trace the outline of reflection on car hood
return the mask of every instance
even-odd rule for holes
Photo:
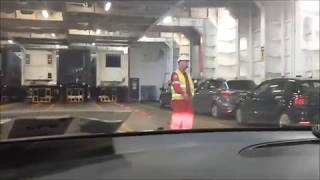
[[[121,125],[129,116],[130,112],[119,112],[91,111],[74,111],[70,112],[60,111],[42,111],[40,112],[34,112],[12,113],[5,113],[1,114],[0,129],[1,130],[0,139],[1,141],[13,139],[18,138],[27,138],[43,136],[69,135],[72,134],[93,134],[102,133],[109,134],[115,132]]]

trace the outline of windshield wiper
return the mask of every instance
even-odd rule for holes
[[[317,124],[312,127],[312,131],[313,135],[314,135],[318,138],[320,139],[320,124]]]
[[[256,149],[273,147],[288,146],[300,145],[307,144],[319,144],[320,146],[320,124],[319,124],[312,127],[312,133],[318,138],[312,138],[294,139],[286,140],[267,142],[261,143],[248,146],[244,148],[239,151],[239,154]]]

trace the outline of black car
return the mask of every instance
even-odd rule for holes
[[[160,92],[159,103],[161,107],[170,107],[171,103],[171,96],[172,98],[171,89],[171,81],[168,81],[161,89],[160,87],[161,94]]]
[[[320,80],[281,79],[274,79],[265,81],[262,83],[247,96],[240,104],[236,111],[236,118],[238,123],[243,124],[258,124],[282,126],[303,125],[309,125],[317,123],[320,123],[319,114],[319,106]]]
[[[251,80],[233,80],[215,79],[211,79],[205,81],[201,83],[197,89],[194,97],[193,98],[193,108],[196,113],[203,113],[210,114],[214,117],[218,117],[224,115],[234,115],[234,111],[240,101],[240,98],[247,95],[247,93],[251,91],[257,85]]]

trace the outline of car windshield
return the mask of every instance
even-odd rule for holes
[[[300,88],[301,86],[302,91],[308,92],[309,90],[309,92],[314,91],[318,91],[319,93],[320,89],[320,81],[312,81],[308,80],[310,81],[302,81],[300,84]]]
[[[315,99],[319,98],[319,1],[293,0],[274,1],[240,0],[112,0],[1,0],[0,11],[1,24],[0,29],[0,141],[15,140],[19,138],[35,138],[53,136],[62,136],[96,134],[113,134],[133,132],[165,131],[204,129],[257,128],[266,127],[282,128],[287,127],[308,127],[319,123],[319,103]]]
[[[230,89],[241,90],[251,90],[255,87],[255,83],[252,81],[247,81],[244,80],[240,81],[228,81],[227,84]]]
[[[210,80],[206,82],[208,83],[208,85],[213,87],[218,88],[222,86],[223,85],[223,81],[215,80]]]

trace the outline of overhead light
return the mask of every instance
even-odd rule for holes
[[[14,43],[13,40],[8,40],[8,43],[13,44]]]
[[[97,35],[101,34],[101,30],[99,29],[97,29],[96,32]]]
[[[52,38],[53,37],[56,37],[55,33],[51,33]]]
[[[60,45],[57,44],[56,47],[57,49],[60,48]]]
[[[49,14],[47,10],[42,10],[42,15],[44,18],[48,18],[49,16]]]
[[[105,11],[109,11],[111,7],[111,2],[108,1],[106,2],[104,7]]]
[[[167,24],[172,22],[173,21],[172,16],[166,16],[165,18],[164,16],[163,23]]]
[[[95,46],[97,44],[94,42],[93,41],[92,46]]]
[[[83,3],[83,7],[88,7],[88,2],[86,1],[87,2]]]
[[[146,36],[143,36],[137,40],[140,42],[144,41],[148,38]]]

